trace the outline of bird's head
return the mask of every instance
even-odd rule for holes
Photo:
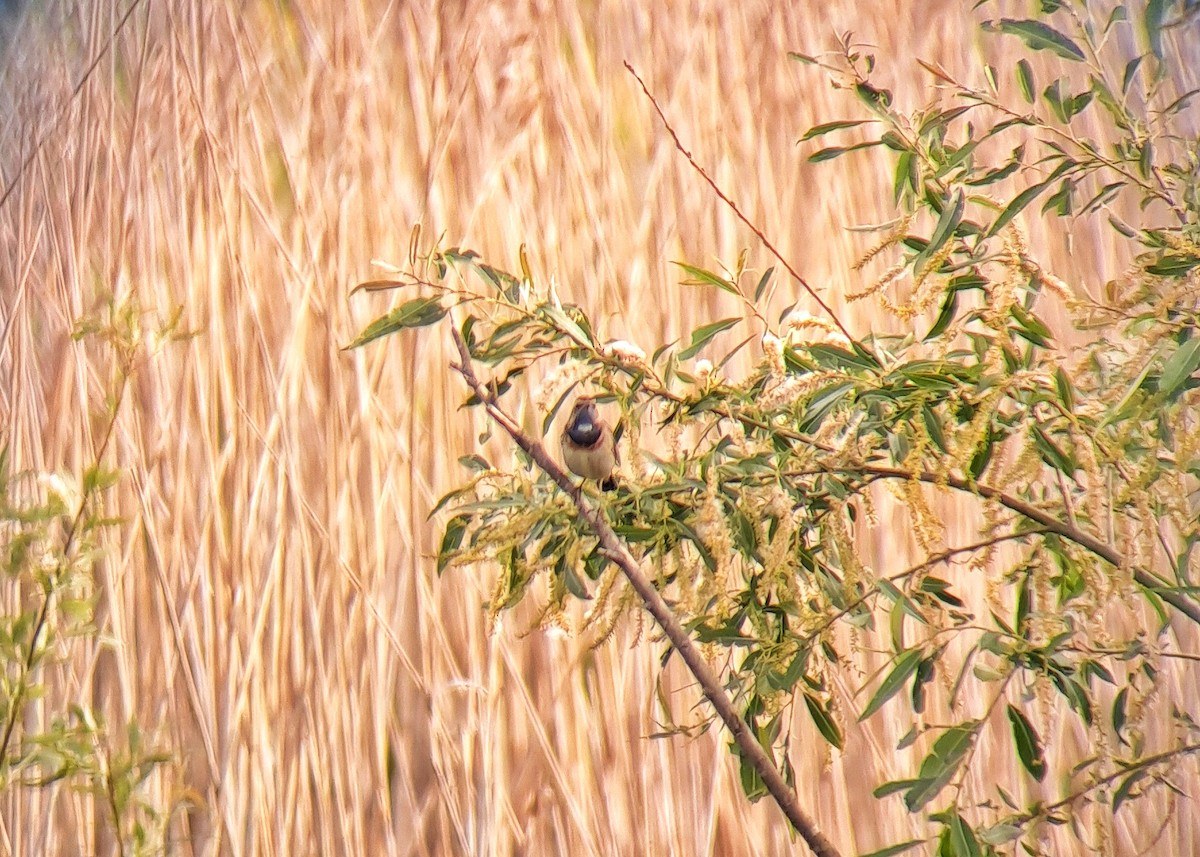
[[[599,440],[602,430],[597,409],[593,399],[589,397],[579,397],[573,406],[566,430],[568,437],[577,445],[585,447],[593,445]]]

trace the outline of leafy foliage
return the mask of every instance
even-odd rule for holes
[[[119,474],[103,464],[135,362],[145,349],[174,335],[178,314],[151,333],[141,331],[141,314],[135,302],[112,302],[100,316],[80,320],[74,338],[109,349],[114,368],[113,390],[108,391],[104,428],[93,464],[75,479],[63,475],[12,471],[7,448],[0,450],[0,565],[7,606],[0,614],[0,789],[69,787],[92,798],[98,815],[111,825],[119,855],[164,853],[167,815],[148,798],[143,787],[149,777],[171,757],[147,743],[137,722],[130,720],[116,737],[95,708],[65,696],[46,675],[47,670],[67,658],[73,644],[102,636],[95,620],[95,570],[104,531],[120,522],[105,510],[104,493],[119,480]]]
[[[871,128],[879,133],[814,151],[812,163],[870,150],[893,158],[896,219],[867,258],[894,257],[886,274],[852,300],[871,298],[918,331],[847,338],[840,322],[790,309],[771,321],[767,272],[756,278],[744,256],[723,273],[680,262],[685,285],[715,289],[742,302],[743,316],[716,320],[651,354],[628,342],[602,342],[586,314],[534,280],[522,255],[522,276],[507,274],[459,248],[432,251],[392,286],[423,292],[367,328],[352,344],[451,318],[502,400],[517,379],[536,369],[545,431],[572,390],[584,388],[620,409],[625,465],[621,489],[597,503],[695,638],[726,664],[725,687],[788,779],[794,703],[831,746],[846,747],[848,705],[860,721],[887,711],[914,724],[900,745],[925,748],[912,777],[880,785],[876,796],[901,795],[907,812],[926,812],[936,831],[926,843],[938,854],[988,854],[1018,843],[1037,850],[1038,827],[1148,794],[1173,762],[1200,749],[1193,713],[1177,702],[1173,739],[1151,752],[1134,710],[1159,691],[1157,663],[1175,654],[1168,623],[1200,620],[1195,592],[1200,428],[1194,420],[1200,364],[1200,145],[1174,129],[1191,94],[1171,91],[1163,35],[1171,20],[1168,4],[1151,4],[1139,20],[1150,50],[1132,61],[1119,54],[1109,32],[1132,25],[1125,11],[1094,22],[1074,7],[1049,3],[1043,20],[999,19],[984,28],[1069,65],[1039,91],[1034,64],[1021,61],[1008,84],[989,68],[984,86],[970,86],[930,65],[943,97],[907,116],[871,78],[876,62],[846,39],[836,60],[795,55],[858,98],[866,116],[826,122],[803,134],[804,141]],[[489,609],[500,612],[527,597],[544,577],[542,621],[565,624],[570,601],[589,601],[585,624],[602,640],[632,604],[614,568],[560,487],[523,457],[506,469],[473,456],[469,481],[438,503],[447,518],[437,568],[491,561],[499,570]],[[1097,301],[1035,259],[1020,224],[1040,200],[1040,214],[1069,219],[1104,216],[1118,239],[1138,248],[1133,264]],[[1056,698],[1100,749],[1074,763],[1057,796],[1020,803],[1021,783],[966,785],[981,734],[1005,729],[1020,767],[1038,784],[1067,751],[1047,728],[1046,707]],[[880,519],[882,504],[897,504],[924,560],[908,568],[872,568],[861,549],[865,532],[895,539],[901,518]],[[866,633],[887,641],[885,660],[854,703],[834,691]],[[974,541],[954,546],[934,504],[949,495],[978,529]],[[1106,123],[1112,142],[1099,143],[1073,129],[1088,114]],[[752,799],[764,792],[744,767],[743,786]],[[915,839],[875,852],[889,855],[923,844]],[[1091,336],[1068,353],[1061,345],[1067,337]],[[1159,628],[1142,625],[1148,609]]]

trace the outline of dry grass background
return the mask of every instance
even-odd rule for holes
[[[374,274],[370,259],[403,262],[415,221],[512,269],[524,241],[537,271],[599,317],[604,335],[652,345],[729,312],[718,300],[678,287],[672,258],[710,266],[746,247],[764,268],[766,254],[685,166],[621,63],[637,67],[698,158],[833,302],[862,283],[850,269],[862,247],[842,227],[887,219],[888,181],[865,160],[808,167],[794,141],[807,126],[850,113],[846,96],[784,54],[833,48],[835,30],[855,30],[914,104],[930,93],[918,56],[978,81],[980,49],[1003,68],[1013,45],[980,44],[966,3],[677,2],[637,8],[617,2],[255,2],[180,0],[138,4],[107,50],[127,3],[39,3],[10,16],[17,33],[0,54],[0,165],[13,192],[0,210],[0,424],[17,466],[75,473],[90,460],[109,371],[100,352],[69,340],[72,322],[112,291],[164,312],[179,304],[195,336],[142,362],[119,424],[113,460],[129,473],[112,503],[127,518],[96,578],[111,644],[84,647],[54,674],[63,694],[98,706],[114,724],[134,716],[181,760],[150,786],[163,802],[189,797],[172,827],[176,853],[252,855],[329,854],[785,854],[797,849],[772,805],[745,803],[721,735],[649,740],[659,721],[654,684],[661,647],[630,626],[603,648],[533,630],[518,615],[492,630],[480,606],[491,586],[485,572],[434,577],[437,525],[424,519],[437,498],[462,476],[455,458],[474,449],[481,425],[456,408],[462,396],[437,335],[403,336],[354,354],[338,349],[384,307],[345,299],[351,285]],[[809,726],[794,754],[803,801],[847,855],[910,835],[912,822],[892,803],[875,803],[869,789],[910,769],[890,750],[906,723],[850,730],[846,755],[831,754]],[[16,854],[106,854],[112,849],[87,799],[62,789],[7,793],[0,804],[0,852]],[[1112,834],[1116,854],[1155,841],[1157,853],[1191,854],[1188,806],[1134,807]],[[1087,245],[1068,268],[1072,281],[1092,290],[1116,269],[1108,247]],[[682,675],[666,676],[674,715],[692,721],[695,696]],[[913,547],[895,531],[875,534],[877,556],[902,556]],[[858,331],[895,323],[855,304],[845,316]],[[1012,766],[1011,749],[982,753],[981,765]],[[1058,238],[1042,247],[1061,266],[1070,248]]]

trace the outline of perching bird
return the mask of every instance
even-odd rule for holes
[[[571,471],[584,478],[595,480],[603,490],[610,491],[616,489],[616,480],[612,473],[620,460],[611,429],[600,417],[593,399],[589,397],[581,397],[576,400],[560,440],[560,447],[564,462]]]

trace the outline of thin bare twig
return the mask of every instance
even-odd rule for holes
[[[457,329],[452,327],[452,333],[461,362],[453,366],[484,405],[488,414],[513,440],[573,501],[581,517],[597,537],[603,551],[620,569],[701,687],[703,693],[729,731],[745,760],[761,778],[767,790],[801,837],[817,857],[840,857],[840,852],[824,835],[800,805],[796,796],[722,688],[721,684],[680,622],[599,510],[588,503],[582,491],[548,453],[540,442],[524,433],[519,424],[500,407],[493,392],[475,375],[468,347]]]
[[[685,156],[691,165],[703,178],[716,194],[759,239],[763,244],[779,261],[833,322],[849,341],[857,343],[858,339],[853,335],[831,308],[764,234],[762,230],[749,219],[683,145],[677,133],[665,115],[661,107],[633,66],[626,60],[623,64],[638,82],[644,93],[655,109],[664,126],[671,136],[678,151]]]

